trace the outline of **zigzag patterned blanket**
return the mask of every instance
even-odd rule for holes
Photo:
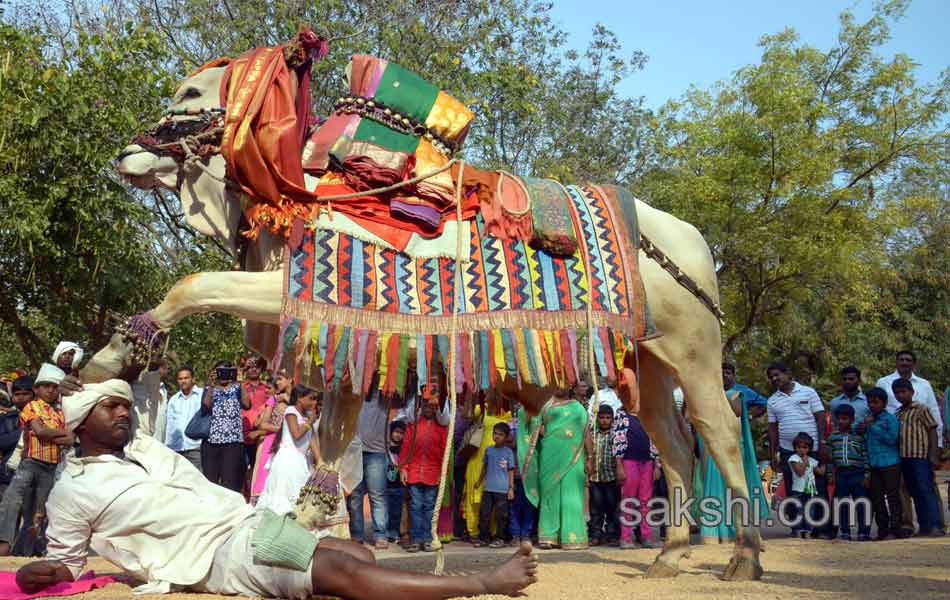
[[[385,391],[402,391],[412,367],[422,383],[441,372],[448,363],[448,344],[455,301],[459,303],[455,370],[458,389],[486,390],[508,374],[523,383],[573,385],[580,373],[593,371],[587,360],[588,318],[593,327],[596,371],[604,376],[615,376],[632,341],[653,336],[638,267],[636,213],[633,197],[614,186],[569,186],[570,208],[579,244],[573,255],[557,258],[518,240],[503,240],[484,234],[481,216],[471,221],[470,262],[462,265],[462,288],[455,290],[455,260],[444,258],[414,258],[391,249],[383,249],[346,234],[327,230],[307,230],[299,246],[286,253],[284,297],[279,349],[275,364],[295,369],[297,379],[321,387],[337,387],[347,378],[355,391],[366,391],[376,370]],[[591,296],[593,305],[589,317],[586,303]]]

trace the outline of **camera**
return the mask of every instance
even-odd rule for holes
[[[237,367],[217,367],[215,370],[216,379],[219,381],[235,381],[237,378]]]

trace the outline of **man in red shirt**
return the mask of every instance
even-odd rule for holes
[[[441,474],[441,467],[447,441],[449,413],[447,400],[442,399],[440,411],[438,397],[434,394],[423,396],[424,403],[421,410],[421,419],[408,425],[399,459],[401,482],[409,488],[411,525],[410,544],[406,549],[407,552],[432,551],[431,523]],[[411,402],[407,409],[410,421],[415,420]]]
[[[261,375],[264,365],[264,358],[252,357],[246,362],[245,380],[242,384],[248,397],[251,405],[249,409],[242,409],[242,421],[246,458],[246,463],[249,468],[249,473],[254,473],[257,445],[261,438],[269,432],[261,429],[255,429],[255,424],[258,416],[263,409],[268,398],[266,383],[261,380]]]

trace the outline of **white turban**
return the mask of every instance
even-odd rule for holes
[[[60,384],[64,379],[66,374],[59,368],[56,365],[48,363],[43,363],[34,380],[35,384],[47,383]]]
[[[126,381],[118,379],[111,379],[101,383],[83,384],[83,391],[62,398],[62,404],[67,430],[74,431],[85,419],[98,403],[109,397],[120,397],[132,402],[133,396],[131,387]]]
[[[77,343],[66,341],[60,341],[52,355],[52,359],[53,363],[57,363],[60,356],[64,353],[70,350],[74,350],[75,352],[71,366],[73,369],[79,366],[84,354],[83,350]]]

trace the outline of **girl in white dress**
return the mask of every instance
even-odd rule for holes
[[[318,398],[317,392],[305,386],[297,385],[292,390],[284,416],[282,428],[274,445],[278,449],[272,460],[264,491],[258,500],[257,507],[269,509],[280,515],[292,513],[301,489],[308,481],[310,470],[307,455],[311,448],[313,433],[312,422],[304,415],[310,415],[316,407]]]

